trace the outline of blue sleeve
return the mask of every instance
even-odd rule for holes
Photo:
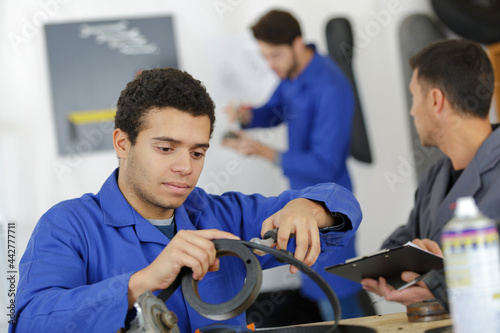
[[[326,233],[320,233],[321,248],[324,253],[332,250],[331,246],[340,247],[345,247],[358,229],[362,219],[362,212],[359,204],[352,192],[341,186],[333,183],[324,183],[312,187],[308,187],[303,190],[299,191],[299,193],[305,192],[300,197],[324,203],[330,212],[338,212],[348,217],[349,221],[343,221],[347,224],[341,232],[335,229]]]
[[[312,126],[309,130],[310,135],[309,150],[303,151],[289,151],[282,154],[282,165],[284,175],[291,179],[298,178],[307,179],[310,184],[332,181],[345,167],[345,161],[349,153],[352,122],[355,104],[352,90],[348,82],[343,79],[337,81],[335,85],[327,85],[328,89],[321,88],[314,92],[314,109]]]
[[[114,332],[124,325],[125,319],[128,309],[128,281],[133,272],[114,272],[116,276],[88,285],[86,261],[93,249],[89,248],[81,230],[72,215],[64,209],[52,209],[41,218],[34,231],[20,264],[20,278],[16,300],[17,326],[10,325],[10,332]],[[57,220],[65,223],[53,223]]]
[[[282,96],[281,91],[282,87],[282,83],[280,83],[267,103],[260,107],[253,109],[253,114],[252,121],[247,125],[243,128],[268,127],[272,127],[280,125],[284,120],[284,110],[282,100]]]
[[[229,192],[219,196],[210,196],[207,204],[211,206],[218,220],[221,224],[221,228],[239,236],[244,240],[249,240],[254,237],[260,237],[262,222],[270,216],[281,209],[290,201],[297,198],[304,198],[324,203],[329,211],[342,213],[348,217],[347,226],[342,231],[334,230],[326,233],[320,232],[320,239],[322,252],[329,252],[335,247],[344,247],[352,237],[360,225],[362,214],[358,201],[350,191],[339,185],[331,183],[325,183],[309,187],[299,191],[295,190],[289,190],[276,197],[267,198],[257,194],[248,196],[237,192]],[[289,250],[294,252],[294,242],[290,242]]]

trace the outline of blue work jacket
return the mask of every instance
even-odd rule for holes
[[[253,117],[251,123],[246,127],[273,127],[285,122],[288,127],[288,151],[284,152],[282,156],[281,166],[284,174],[289,180],[291,189],[299,189],[319,183],[334,182],[352,190],[351,182],[346,163],[350,153],[350,144],[352,121],[354,114],[355,102],[352,87],[340,68],[329,58],[314,52],[314,56],[308,65],[297,78],[282,80],[269,100],[265,105],[253,109]]]
[[[80,198],[62,202],[56,205],[43,215],[36,226],[20,263],[20,278],[16,300],[17,325],[10,325],[10,332],[114,332],[124,326],[128,310],[128,284],[131,274],[149,265],[169,243],[169,239],[160,231],[135,211],[121,193],[117,184],[117,170],[107,180],[97,195],[85,194]],[[299,191],[287,191],[277,197],[266,198],[257,194],[252,195],[230,192],[220,196],[208,194],[199,188],[195,188],[183,205],[175,210],[175,221],[178,230],[217,229],[228,231],[246,240],[260,236],[262,222],[292,199],[301,197],[323,202],[330,211],[339,212],[348,216],[350,228],[344,232],[331,232],[320,235],[322,251],[344,246],[355,232],[362,218],[359,204],[350,192],[337,184],[322,184]],[[226,265],[221,261],[219,272],[209,273],[200,284],[199,289],[202,299],[212,304],[226,301],[239,292],[246,274],[245,268],[242,264]],[[190,332],[213,322],[199,315],[185,300],[179,288],[167,301],[167,307],[178,315],[180,332]],[[270,256],[258,257],[264,267],[272,267],[279,264]],[[242,314],[226,322],[237,325],[244,325],[246,315]]]

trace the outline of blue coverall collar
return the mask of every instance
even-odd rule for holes
[[[98,195],[102,206],[103,218],[104,224],[110,226],[119,228],[128,226],[135,225],[136,232],[140,240],[146,242],[154,242],[164,244],[168,244],[169,240],[155,227],[135,210],[127,201],[119,189],[117,181],[118,173],[118,167],[109,177],[103,185]],[[175,221],[178,230],[184,229],[191,230],[195,230],[200,214],[199,210],[193,210],[187,211],[184,204],[175,210]]]
[[[313,44],[307,44],[307,48],[308,48],[312,49],[314,53],[313,57],[309,63],[304,69],[294,80],[286,79],[286,80],[290,81],[294,81],[303,83],[307,83],[316,79],[318,74],[320,73],[317,72],[322,70],[321,69],[319,65],[320,57],[317,52],[316,50],[316,46]]]
[[[136,224],[136,220],[139,216],[143,219],[127,201],[119,189],[117,181],[119,168],[117,168],[107,179],[99,191],[98,195],[102,208],[104,224],[113,227],[122,227]]]

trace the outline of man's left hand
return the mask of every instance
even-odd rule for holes
[[[378,295],[383,296],[386,300],[400,303],[406,306],[410,304],[422,301],[426,299],[432,299],[434,297],[423,281],[418,282],[412,286],[399,291],[397,290],[386,282],[385,278],[379,277],[378,281],[373,279],[366,278],[361,281],[364,290],[376,293]],[[409,282],[419,277],[419,274],[412,272],[402,272],[402,278],[405,282]]]
[[[417,302],[434,297],[423,281],[421,281],[410,287],[400,291],[389,285],[383,277],[379,277],[378,280],[366,278],[361,281],[364,289],[384,297],[386,300],[400,303],[404,305],[408,305]],[[421,248],[442,257],[443,255],[439,246],[436,242],[429,239],[414,239],[412,242]],[[420,276],[420,275],[414,272],[404,271],[401,276],[401,279],[406,282],[410,282]]]
[[[333,225],[333,218],[330,213],[326,210],[322,204],[308,199],[300,198],[291,201],[280,210],[265,220],[262,225],[261,235],[263,235],[268,231],[279,227],[277,238],[277,249],[286,249],[291,235],[295,233],[296,241],[296,249],[294,257],[299,260],[310,266],[314,264],[320,253],[320,249],[319,228],[327,227]],[[290,266],[290,272],[295,274],[298,270],[295,266]]]

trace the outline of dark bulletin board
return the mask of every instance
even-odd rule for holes
[[[58,149],[60,154],[81,154],[100,150],[113,149],[111,134],[114,126],[113,122],[117,98],[127,83],[143,70],[159,67],[178,67],[172,16],[132,19],[121,19],[45,25],[45,30],[51,86],[53,109],[57,133]]]

